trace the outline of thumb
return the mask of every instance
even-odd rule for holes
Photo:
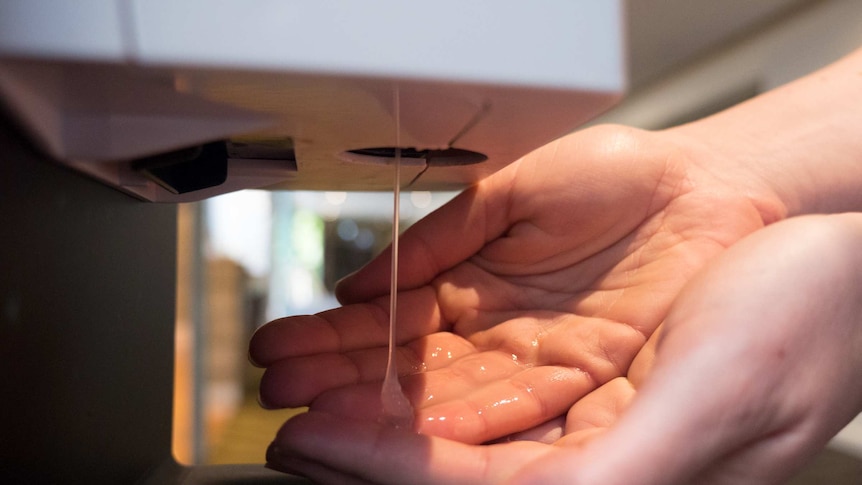
[[[407,229],[400,238],[399,257],[399,289],[413,289],[428,283],[441,273],[468,259],[480,250],[487,242],[505,232],[509,224],[507,211],[498,209],[507,205],[505,201],[510,197],[509,188],[512,168],[507,168],[463,192]],[[390,280],[391,246],[361,269],[338,282],[336,293],[339,303],[346,304],[364,302],[389,293]]]

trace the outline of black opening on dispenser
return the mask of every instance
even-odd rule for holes
[[[216,186],[223,184],[227,180],[228,157],[227,151],[224,141],[219,141],[136,160],[132,162],[132,167],[167,190],[177,194],[182,194]]]
[[[469,165],[483,162],[487,160],[487,156],[480,153],[462,149],[452,148],[437,150],[421,150],[414,148],[404,147],[400,149],[400,156],[404,159],[423,159],[429,167],[437,167]],[[348,153],[361,157],[368,157],[369,160],[378,159],[394,159],[396,155],[396,147],[374,147],[354,150],[350,150]]]

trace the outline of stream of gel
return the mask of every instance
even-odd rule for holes
[[[382,414],[379,419],[379,423],[399,429],[412,429],[414,416],[412,406],[402,391],[398,376],[395,351],[396,347],[398,252],[400,208],[400,167],[401,159],[400,136],[400,95],[397,85],[394,92],[394,113],[396,129],[396,137],[394,165],[393,212],[391,253],[390,298],[388,356],[386,371],[381,391]]]

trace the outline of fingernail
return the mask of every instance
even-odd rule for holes
[[[247,358],[250,364],[255,367],[258,368],[263,368],[266,367],[262,365],[255,361],[250,351],[247,354]]]
[[[345,294],[346,291],[344,287],[345,283],[352,278],[353,278],[356,273],[357,272],[353,272],[343,277],[336,282],[335,287],[334,293],[337,301],[342,304],[349,303],[348,295]]]
[[[336,288],[344,283],[344,282],[349,280],[355,277],[356,273],[358,273],[358,270],[350,273],[340,278],[336,281],[335,286]]]
[[[266,462],[265,467],[281,472],[288,473],[295,473],[296,471],[292,469],[284,463],[284,457],[281,448],[274,442],[268,446],[266,453]]]
[[[302,469],[305,462],[297,457],[292,455],[273,441],[268,447],[266,453],[266,462],[265,467],[276,471],[295,475],[306,476]]]
[[[276,442],[272,442],[267,448],[266,453],[266,458],[267,462],[271,462],[278,461],[283,453],[280,447]]]
[[[260,392],[260,390],[258,390],[257,399],[257,401],[260,407],[264,409],[269,410],[278,409],[270,404],[269,404],[264,400]]]

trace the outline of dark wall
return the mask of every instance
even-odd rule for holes
[[[138,201],[51,162],[30,147],[5,117],[0,120],[0,483],[132,483],[150,468],[169,459],[170,451],[175,279],[176,207]]]

